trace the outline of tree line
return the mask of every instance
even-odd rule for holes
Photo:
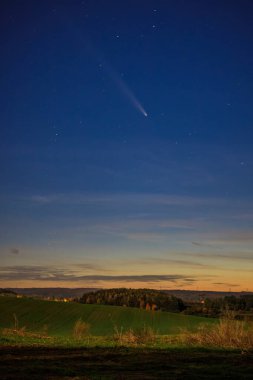
[[[207,298],[199,302],[186,302],[179,298],[162,291],[150,289],[139,289],[116,288],[112,289],[104,289],[83,294],[83,295],[78,301],[85,304],[95,304],[119,306],[134,307],[149,310],[157,311],[157,310],[173,312],[181,312],[188,314],[212,317],[218,317],[228,310],[234,311],[236,315],[240,316],[246,313],[253,315],[253,295],[249,294],[241,295],[239,298],[233,295],[217,298]]]
[[[253,295],[247,294],[237,297],[233,295],[220,298],[208,298],[204,299],[201,303],[196,303],[188,304],[185,311],[186,314],[200,315],[205,316],[214,317],[218,317],[224,314],[225,311],[233,311],[238,317],[246,314],[253,316]]]
[[[93,292],[86,293],[80,298],[79,302],[86,304],[94,304],[111,305],[118,306],[135,307],[148,310],[157,310],[175,312],[182,312],[185,308],[185,304],[181,299],[174,296],[166,294],[161,291],[149,289],[136,289],[118,288],[113,289],[106,289],[100,290]]]
[[[230,310],[237,312],[246,312],[253,311],[253,295],[242,295],[239,297],[233,295],[229,296],[225,296],[224,298],[212,299],[206,299],[204,305],[205,310],[209,313],[219,314],[220,313],[225,309]]]

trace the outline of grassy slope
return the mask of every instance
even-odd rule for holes
[[[201,323],[215,323],[215,319],[210,319],[164,312],[152,312],[131,308],[96,305],[86,305],[74,303],[67,303],[48,301],[30,299],[28,298],[18,299],[10,297],[0,297],[0,327],[13,327],[14,321],[13,314],[15,313],[19,322],[19,327],[24,326],[31,331],[38,331],[42,329],[44,325],[47,325],[49,334],[56,336],[67,336],[71,334],[75,322],[80,318],[91,325],[91,334],[96,335],[109,335],[113,334],[115,325],[119,328],[131,328],[135,329],[144,325],[150,325],[160,334],[175,334],[179,332],[181,328],[186,328],[193,330]]]

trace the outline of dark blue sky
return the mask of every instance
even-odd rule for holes
[[[12,268],[20,281],[31,280],[22,271],[23,266],[39,267],[51,260],[51,267],[63,262],[67,265],[102,265],[100,274],[103,280],[108,267],[118,276],[147,274],[160,276],[175,274],[185,277],[188,287],[192,274],[191,260],[202,259],[193,265],[214,265],[211,257],[230,258],[231,268],[237,267],[239,258],[244,256],[241,274],[252,264],[253,192],[253,80],[253,26],[252,22],[253,6],[252,1],[102,1],[2,1],[0,6],[1,78],[0,148],[1,162],[0,186],[2,226],[0,251],[4,261],[3,278],[6,283],[13,278],[6,275],[6,268]],[[211,289],[215,283],[199,276],[212,270],[206,267],[192,278],[191,287],[198,283]],[[125,273],[125,259],[141,258],[149,263],[139,268],[134,259]],[[223,269],[228,265],[222,262],[212,271],[224,278]],[[253,285],[239,280],[234,285],[247,288]],[[155,260],[161,266],[154,269],[148,260]],[[85,271],[81,273],[84,282],[89,280]],[[97,266],[87,274],[98,274]],[[42,278],[40,272],[33,280],[39,282]],[[238,237],[232,244],[229,236]],[[235,275],[229,272],[230,284]],[[50,278],[61,279],[54,273]],[[172,285],[186,286],[184,282]],[[178,267],[170,268],[173,261]]]

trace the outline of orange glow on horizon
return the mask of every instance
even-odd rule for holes
[[[168,281],[160,282],[146,282],[123,282],[111,281],[87,282],[64,282],[44,281],[33,281],[25,280],[23,281],[14,281],[16,282],[8,281],[0,281],[0,287],[3,288],[102,288],[106,289],[113,288],[147,288],[161,290],[173,290],[206,291],[236,292],[240,292],[245,291],[253,292],[253,282],[246,281],[244,282],[240,282],[239,286],[233,286],[229,284],[213,284],[209,282],[204,282],[198,281],[191,285],[176,284],[168,283]]]

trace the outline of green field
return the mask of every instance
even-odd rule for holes
[[[143,327],[143,325],[150,326],[159,334],[164,335],[178,334],[182,329],[186,329],[193,331],[202,323],[216,323],[216,319],[212,319],[165,312],[153,312],[139,309],[116,306],[90,305],[39,300],[27,298],[0,297],[0,328],[13,328],[14,324],[14,313],[19,321],[19,327],[25,326],[27,330],[36,332],[40,331],[46,326],[49,335],[66,337],[71,335],[75,322],[80,318],[84,321],[90,324],[90,334],[97,336],[109,336],[113,334],[116,326],[119,329],[137,329]]]
[[[0,328],[9,328],[6,334],[3,329],[0,338],[0,357],[1,379],[6,380],[21,379],[25,380],[72,379],[109,380],[113,379],[132,380],[171,379],[252,379],[253,363],[252,350],[224,349],[206,346],[196,347],[180,344],[174,334],[179,334],[182,328],[194,331],[199,325],[204,323],[212,325],[218,320],[165,312],[153,312],[132,308],[47,301],[26,298],[0,297]],[[144,324],[153,328],[159,334],[154,342],[145,344],[129,344],[121,345],[113,337],[115,327],[126,330],[142,328]],[[80,318],[91,325],[90,335],[79,341],[75,339],[72,334],[75,323]],[[46,335],[40,334],[46,324],[48,329]],[[17,333],[22,326],[26,327],[24,334]],[[14,330],[14,314],[19,322]]]

